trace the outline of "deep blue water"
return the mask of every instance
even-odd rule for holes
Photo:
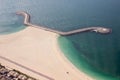
[[[74,55],[78,55],[85,59],[87,63],[93,67],[93,68],[109,75],[120,77],[120,62],[119,64],[120,59],[120,37],[119,33],[120,21],[120,8],[119,10],[120,5],[120,1],[118,0],[69,0],[36,0],[32,1],[28,0],[0,0],[0,34],[5,34],[18,31],[25,28],[23,24],[23,17],[21,17],[15,14],[18,11],[26,11],[31,14],[31,19],[32,23],[39,25],[42,25],[50,28],[59,30],[63,31],[67,31],[80,28],[92,26],[100,26],[107,27],[112,29],[112,33],[107,35],[103,35],[95,33],[87,32],[89,33],[82,33],[65,37],[64,35],[64,37],[70,41],[75,49],[79,52],[74,54]],[[67,54],[65,53],[66,56],[70,56],[72,61],[76,59],[73,57],[71,57],[71,54]],[[73,63],[78,67],[79,67],[79,63]],[[76,60],[80,60],[78,57]]]

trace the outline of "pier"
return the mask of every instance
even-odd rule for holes
[[[91,27],[83,28],[79,29],[66,32],[62,32],[62,31],[55,30],[41,26],[35,25],[30,23],[30,16],[27,12],[21,11],[19,12],[16,13],[16,14],[24,16],[24,25],[30,26],[42,29],[48,31],[50,31],[56,33],[60,35],[67,36],[65,35],[70,35],[83,32],[88,32],[88,31],[92,32],[90,31],[95,32],[103,34],[106,34],[111,32],[112,30],[110,28],[100,27]]]

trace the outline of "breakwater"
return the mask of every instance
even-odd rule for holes
[[[21,11],[19,12],[16,13],[16,14],[24,16],[24,24],[28,26],[32,26],[38,28],[48,31],[50,31],[56,33],[60,35],[65,35],[63,36],[70,35],[82,32],[86,32],[90,31],[91,32],[92,31],[97,32],[102,34],[106,34],[111,32],[111,29],[102,27],[90,27],[79,29],[66,32],[62,32],[62,31],[55,30],[48,28],[36,25],[30,23],[30,16],[27,12]]]

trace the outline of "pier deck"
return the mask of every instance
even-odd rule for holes
[[[97,32],[102,34],[106,34],[111,32],[111,29],[102,27],[90,27],[79,29],[66,32],[62,32],[62,31],[55,30],[48,28],[36,25],[30,23],[30,16],[27,12],[21,11],[16,13],[23,16],[24,16],[24,24],[28,26],[32,26],[38,28],[48,31],[50,31],[56,33],[60,35],[65,35],[63,36],[70,35],[82,32],[92,31]]]

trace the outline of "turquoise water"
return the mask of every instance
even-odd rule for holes
[[[7,34],[15,32],[24,29],[25,27],[23,24],[23,17],[19,16],[15,14],[17,11],[26,11],[31,14],[32,23],[39,25],[42,25],[50,28],[55,29],[62,31],[67,31],[75,29],[87,27],[92,26],[102,26],[110,28],[112,28],[112,33],[108,35],[103,35],[91,32],[85,33],[75,34],[77,35],[65,36],[62,38],[60,38],[60,42],[62,44],[61,42],[64,42],[64,38],[67,40],[72,47],[71,49],[65,48],[65,50],[69,50],[71,53],[67,54],[69,53],[64,52],[65,55],[70,57],[67,58],[78,68],[82,68],[77,66],[81,65],[82,60],[82,64],[86,64],[87,66],[91,66],[94,68],[87,67],[83,70],[85,73],[90,72],[91,76],[98,75],[98,73],[103,76],[104,75],[110,75],[106,78],[110,78],[114,76],[119,78],[120,74],[120,62],[119,64],[120,58],[120,37],[119,33],[120,21],[120,8],[119,10],[120,5],[120,1],[116,0],[106,0],[108,1],[102,0],[36,0],[32,1],[26,0],[0,0],[0,34]],[[72,56],[77,56],[76,55],[81,57],[74,57]],[[92,72],[96,72],[94,73],[92,75]],[[103,80],[102,77],[101,80]]]
[[[60,36],[58,40],[61,50],[66,54],[64,54],[68,59],[69,60],[80,70],[93,78],[93,79],[98,80],[119,80],[120,78],[112,75],[108,74],[105,72],[101,70],[95,69],[96,67],[90,64],[86,57],[86,56],[83,55],[82,51],[77,50],[71,41],[66,38],[61,36],[61,38]]]

